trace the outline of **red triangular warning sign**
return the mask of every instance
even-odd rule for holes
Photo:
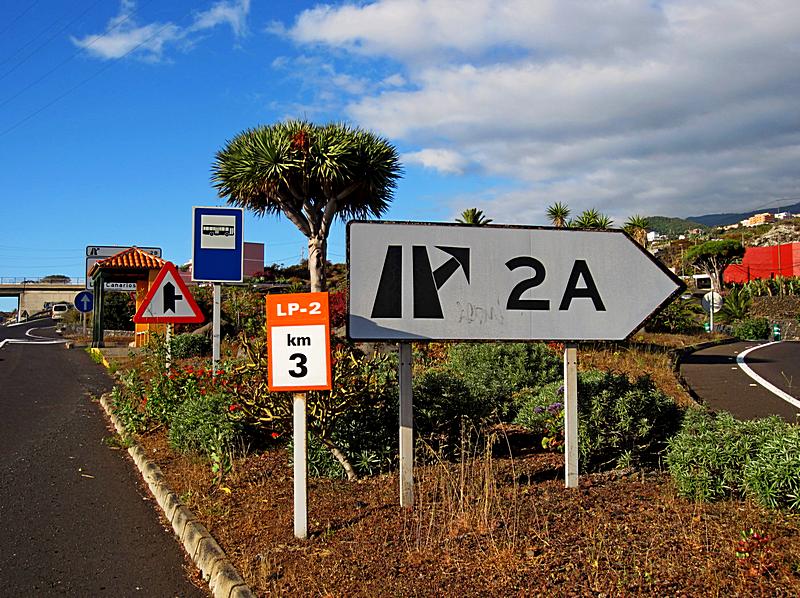
[[[187,286],[179,274],[174,264],[170,262],[166,262],[159,272],[154,282],[133,318],[134,323],[199,323],[204,321],[204,317],[192,296]]]

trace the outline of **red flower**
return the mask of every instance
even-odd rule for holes
[[[229,411],[232,412],[233,412],[239,409],[239,405],[237,404],[231,404],[229,407]]]
[[[279,438],[281,435],[280,433],[276,432],[272,432],[271,435],[272,438],[275,439]]]

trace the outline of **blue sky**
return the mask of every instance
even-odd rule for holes
[[[271,2],[255,0],[175,1],[22,0],[0,8],[0,172],[3,180],[0,225],[0,276],[81,275],[86,244],[161,246],[167,259],[180,263],[190,258],[192,205],[222,205],[208,179],[212,159],[227,140],[245,128],[297,117],[318,121],[343,120],[386,136],[399,148],[405,170],[387,219],[448,221],[468,207],[479,207],[497,222],[543,225],[545,207],[558,200],[577,212],[593,206],[620,222],[632,214],[685,216],[772,206],[800,194],[800,3],[792,1],[607,0],[589,3],[569,0],[383,0],[354,3]],[[297,263],[306,242],[285,218],[246,219],[245,239],[266,243],[266,262]],[[329,258],[344,261],[345,241],[342,225],[330,234]]]

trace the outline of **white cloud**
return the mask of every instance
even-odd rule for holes
[[[426,62],[439,60],[441,52],[477,55],[491,48],[516,47],[541,52],[569,52],[573,54],[590,54],[599,51],[631,51],[656,42],[663,22],[663,16],[646,3],[624,0],[585,2],[581,0],[460,0],[384,0],[363,5],[320,6],[302,13],[290,31],[292,38],[301,43],[321,43],[371,55],[380,54]]]
[[[209,9],[200,13],[195,17],[195,21],[189,29],[191,31],[198,31],[212,28],[222,24],[228,24],[236,37],[241,37],[247,33],[247,18],[250,8],[250,0],[219,1]]]
[[[197,13],[188,27],[182,27],[170,22],[165,23],[155,22],[144,25],[136,25],[136,3],[132,0],[121,0],[119,14],[110,19],[104,33],[88,35],[81,38],[71,37],[72,43],[84,49],[92,56],[103,59],[117,59],[131,54],[147,61],[161,61],[166,46],[187,41],[191,34],[211,29],[221,24],[228,24],[237,38],[247,33],[246,21],[250,6],[250,0],[221,1],[214,4],[208,10]]]
[[[419,151],[406,153],[401,156],[401,161],[409,163],[419,164],[427,168],[431,168],[444,173],[453,174],[463,174],[465,163],[465,159],[455,151],[447,149],[435,148],[427,148]]]
[[[800,143],[800,4],[783,0],[709,0],[699,3],[694,0],[606,0],[600,3],[565,0],[470,0],[454,5],[452,0],[380,0],[363,5],[321,6],[301,13],[284,33],[311,51],[343,50],[397,65],[398,87],[375,85],[369,93],[352,97],[346,111],[356,122],[421,149],[407,152],[404,159],[448,173],[463,173],[466,163],[515,182],[515,192],[494,191],[492,200],[479,188],[473,197],[453,198],[455,213],[479,200],[481,208],[497,221],[543,223],[545,206],[555,201],[569,202],[576,211],[594,206],[622,220],[632,213],[682,215],[745,209],[775,197],[800,195],[800,178],[796,166]]]

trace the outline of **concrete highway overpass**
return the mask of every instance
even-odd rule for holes
[[[65,302],[72,303],[76,294],[86,288],[83,279],[72,280],[68,283],[60,282],[36,281],[14,278],[0,278],[0,297],[18,297],[18,314],[27,311],[29,315],[43,310],[45,303]]]

